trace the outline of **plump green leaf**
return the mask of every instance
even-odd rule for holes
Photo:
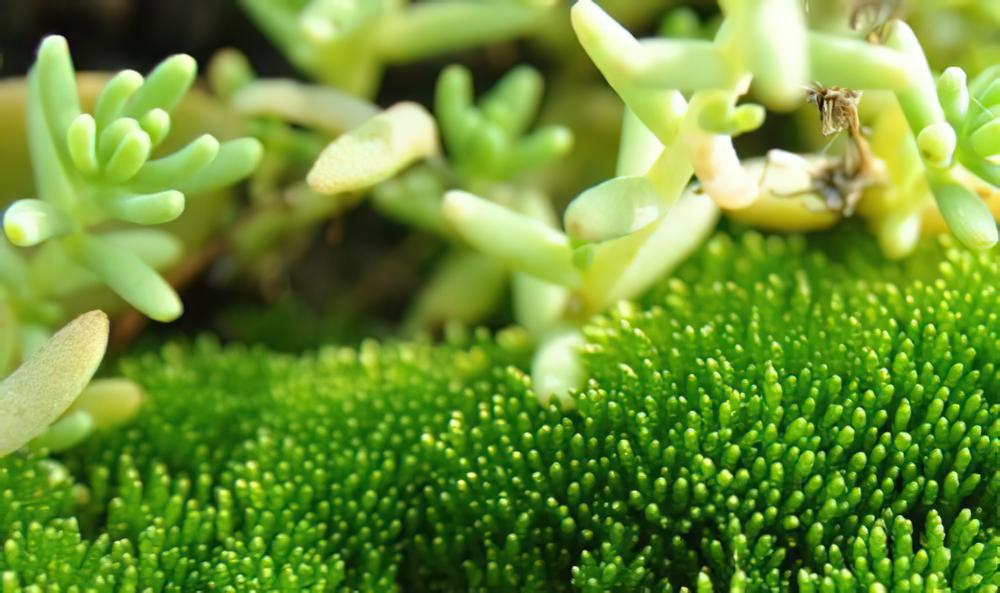
[[[0,456],[6,455],[28,443],[32,439],[41,434],[69,407],[88,383],[102,360],[107,344],[109,325],[108,317],[102,311],[93,311],[77,318],[58,332],[39,350],[32,355],[0,384]]]

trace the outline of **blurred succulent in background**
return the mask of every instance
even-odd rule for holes
[[[374,205],[379,211],[406,224],[450,240],[456,246],[414,302],[407,321],[411,330],[431,328],[448,320],[476,323],[492,312],[501,299],[508,272],[504,262],[469,251],[465,240],[455,233],[441,204],[446,191],[458,188],[479,192],[496,202],[532,212],[532,216],[554,221],[556,215],[547,195],[525,181],[529,174],[568,152],[572,145],[572,136],[562,126],[547,126],[531,132],[543,94],[543,79],[536,70],[522,66],[509,72],[475,104],[471,74],[464,67],[452,66],[440,76],[435,101],[436,120],[415,104],[404,103],[393,107],[337,139],[321,154],[307,180],[312,190],[332,196],[327,200],[354,200],[355,192],[371,190]],[[438,125],[444,141],[447,157],[438,158]]]
[[[454,51],[514,37],[535,29],[545,21],[539,18],[556,4],[555,0],[439,0],[409,4],[400,0],[241,0],[242,7],[296,67],[322,83],[361,97],[372,97],[380,82],[383,68],[387,65],[417,61]]]
[[[447,163],[434,162],[417,167],[400,177],[377,186],[373,196],[376,207],[397,220],[448,238],[459,246],[447,258],[414,303],[409,320],[411,327],[432,327],[452,318],[468,323],[480,321],[494,309],[508,283],[509,271],[502,261],[468,250],[469,243],[452,226],[443,207],[445,191],[460,189],[477,193],[549,225],[554,224],[557,216],[550,196],[532,179],[533,175],[569,152],[573,143],[572,135],[565,127],[554,125],[531,129],[541,103],[544,87],[542,76],[532,68],[523,65],[510,71],[475,103],[471,74],[461,66],[451,66],[439,78],[435,101],[435,111],[447,153]],[[516,274],[512,278],[515,303],[525,279]]]
[[[345,207],[347,201],[335,201],[310,189],[303,179],[325,145],[342,133],[359,125],[381,111],[376,105],[334,88],[283,78],[258,78],[244,54],[232,48],[217,52],[209,65],[207,77],[213,93],[236,113],[250,120],[253,134],[263,145],[263,155],[259,166],[249,178],[250,206],[228,233],[229,248],[241,271],[255,277],[265,287],[302,255],[319,223],[330,218]]]
[[[542,101],[544,82],[542,75],[533,68],[524,65],[510,71],[474,105],[472,75],[462,66],[450,66],[439,78],[435,101],[435,111],[451,163],[457,174],[467,185],[486,184],[518,179],[528,171],[540,168],[569,152],[573,139],[562,126],[552,126],[530,131]]]

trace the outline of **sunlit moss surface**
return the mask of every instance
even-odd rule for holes
[[[998,584],[1000,469],[1000,332],[997,252],[972,254],[948,242],[927,246],[906,264],[884,263],[871,241],[853,233],[806,241],[750,234],[717,235],[672,278],[660,284],[638,305],[623,306],[587,325],[585,361],[590,380],[570,413],[540,406],[526,376],[531,347],[521,330],[453,336],[445,344],[411,343],[332,348],[301,357],[202,342],[124,361],[121,370],[149,390],[147,405],[130,427],[96,436],[57,460],[14,455],[0,461],[0,591],[64,591],[458,591],[972,591],[995,592]]]

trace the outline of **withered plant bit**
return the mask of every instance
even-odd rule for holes
[[[796,166],[804,167],[809,179],[808,185],[798,190],[787,192],[768,190],[774,196],[785,198],[793,198],[814,195],[820,198],[822,206],[817,208],[807,204],[808,209],[814,211],[829,211],[837,213],[844,217],[853,216],[864,190],[878,182],[879,176],[853,171],[847,168],[845,157],[825,157],[823,161],[817,164],[810,164],[799,155],[778,150],[772,150],[766,155],[764,167],[759,183],[762,191],[766,189],[766,179],[771,166],[775,163],[777,154],[782,154],[786,158],[792,157]]]
[[[816,105],[819,111],[822,125],[822,133],[827,136],[837,133],[846,129],[852,136],[860,132],[860,127],[858,113],[858,106],[863,92],[834,86],[826,87],[817,82],[815,82],[807,88],[807,100],[811,103]]]
[[[816,105],[820,113],[823,135],[831,135],[847,129],[848,144],[842,157],[832,157],[809,169],[810,185],[799,191],[777,195],[793,197],[814,193],[822,198],[825,208],[847,217],[852,216],[865,190],[882,182],[883,175],[879,164],[862,133],[859,121],[858,106],[862,93],[855,90],[836,87],[826,87],[814,82],[807,90],[807,101]],[[769,153],[767,162],[772,161]]]
[[[849,217],[853,215],[865,190],[881,182],[881,176],[877,174],[875,169],[867,164],[862,167],[852,169],[849,165],[850,159],[845,156],[831,161],[816,169],[812,174],[812,190],[823,197],[825,207],[832,211],[838,212],[845,217]],[[868,160],[862,162],[868,163],[872,162],[869,155]]]
[[[842,199],[839,205],[844,216],[851,216],[864,192],[868,188],[881,183],[884,177],[883,166],[874,155],[867,140],[863,135],[859,122],[858,106],[861,96],[861,91],[837,88],[825,89],[817,85],[814,90],[823,92],[823,102],[829,110],[835,112],[834,118],[838,118],[838,125],[845,125],[848,132],[848,144],[839,166],[830,173],[830,181],[840,192]],[[822,118],[823,109],[819,97],[810,93],[810,100],[820,108]]]

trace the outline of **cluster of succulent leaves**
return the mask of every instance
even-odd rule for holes
[[[370,96],[378,88],[384,67],[389,64],[411,62],[528,33],[539,27],[539,17],[557,4],[552,0],[432,1],[412,4],[399,0],[240,0],[246,11],[296,66],[322,82],[360,96]]]
[[[664,38],[638,41],[592,1],[573,6],[573,33],[628,108],[616,176],[580,194],[565,214],[565,234],[560,231],[543,182],[517,180],[526,169],[538,169],[569,147],[569,134],[555,126],[520,139],[537,110],[542,79],[525,66],[512,71],[476,106],[472,105],[470,76],[457,66],[442,73],[435,103],[436,122],[401,104],[382,113],[362,100],[376,89],[388,53],[404,61],[516,35],[542,36],[538,23],[566,15],[546,2],[434,2],[422,3],[317,1],[245,2],[244,7],[297,67],[330,87],[281,80],[255,80],[248,65],[226,55],[212,79],[217,92],[242,114],[258,118],[258,134],[269,149],[253,183],[256,209],[232,232],[235,250],[244,263],[265,259],[265,277],[297,257],[313,227],[372,193],[376,207],[389,216],[458,242],[411,309],[410,327],[427,327],[447,318],[476,322],[495,308],[508,275],[513,277],[514,302],[526,309],[554,311],[545,321],[514,316],[539,334],[575,320],[570,304],[583,301],[583,318],[618,298],[636,296],[644,285],[626,280],[645,267],[653,277],[674,267],[707,233],[718,216],[713,208],[675,208],[692,174],[717,204],[741,220],[771,228],[809,228],[833,225],[841,218],[836,212],[814,213],[799,202],[765,192],[762,170],[745,166],[733,149],[730,138],[761,126],[764,106],[736,101],[749,89],[766,106],[784,110],[802,103],[802,86],[811,79],[871,90],[881,98],[876,119],[891,121],[878,129],[890,174],[862,211],[888,253],[897,258],[912,250],[927,212],[936,199],[940,215],[963,242],[984,249],[996,241],[996,223],[979,193],[995,194],[997,122],[990,103],[997,72],[988,68],[968,87],[962,70],[948,69],[937,86],[911,30],[899,20],[883,25],[891,34],[875,43],[847,30],[846,2],[821,10],[812,23],[798,0],[773,0],[757,5],[723,2],[721,16],[705,27],[691,10],[670,10],[660,28]],[[664,242],[676,227],[690,229],[690,245]],[[479,222],[503,220],[508,226],[491,237]],[[444,141],[448,159],[437,159],[436,124]],[[475,14],[475,28],[450,26]],[[442,193],[457,189],[466,193],[454,196],[442,207]],[[317,161],[305,183],[302,168],[313,159]],[[411,55],[408,43],[431,44]],[[612,1],[606,9],[628,13]],[[319,144],[334,139],[320,156]],[[538,231],[516,233],[512,225]],[[797,172],[808,188],[809,173]]]
[[[1000,550],[996,499],[1000,494],[998,411],[1000,324],[994,309],[1000,272],[995,253],[969,253],[945,239],[902,265],[881,260],[872,241],[854,233],[821,240],[718,234],[671,279],[661,283],[639,304],[623,306],[587,325],[584,360],[590,379],[571,413],[539,402],[525,373],[532,345],[523,330],[450,334],[444,344],[409,342],[326,348],[302,357],[202,342],[125,360],[120,369],[150,393],[145,411],[124,429],[99,435],[60,457],[12,456],[0,461],[0,577],[6,590],[305,590],[996,591]]]
[[[410,313],[409,325],[417,328],[433,326],[446,321],[476,322],[495,308],[510,273],[501,260],[471,251],[445,215],[444,198],[447,191],[458,189],[477,192],[502,205],[527,213],[549,225],[555,225],[556,217],[550,198],[524,177],[567,153],[572,147],[572,134],[563,126],[547,126],[531,130],[542,100],[543,78],[537,70],[526,66],[515,68],[502,77],[491,90],[474,103],[472,74],[462,66],[451,66],[440,75],[435,98],[435,114],[447,155],[446,162],[432,161],[409,170],[402,175],[382,183],[373,189],[373,201],[380,211],[402,222],[446,238],[456,245],[416,300]]]
[[[26,260],[4,245],[4,302],[26,326],[21,349],[30,354],[65,318],[54,298],[102,282],[145,315],[163,321],[175,319],[183,311],[178,295],[155,270],[176,263],[183,248],[170,234],[150,229],[108,228],[108,222],[155,226],[176,219],[184,210],[186,197],[234,183],[254,169],[260,157],[260,142],[249,137],[222,143],[207,133],[173,154],[153,156],[172,128],[170,114],[194,82],[197,64],[186,54],[165,59],[147,78],[127,69],[107,81],[97,100],[92,114],[81,112],[76,76],[65,39],[53,35],[44,40],[28,79],[28,134],[38,198],[17,200],[4,213],[4,232],[11,243],[19,247],[42,246]]]
[[[764,121],[762,105],[736,103],[749,89],[762,104],[780,110],[792,105],[809,79],[827,87],[872,91],[881,101],[874,119],[901,114],[907,132],[884,158],[892,165],[911,148],[920,155],[907,163],[906,176],[919,176],[913,169],[923,169],[920,179],[927,187],[898,189],[907,194],[892,213],[877,208],[867,214],[890,254],[899,257],[912,251],[924,213],[920,212],[924,198],[932,195],[945,222],[964,244],[984,250],[997,242],[996,222],[979,193],[996,194],[996,154],[1000,147],[1000,124],[986,88],[995,88],[998,71],[988,67],[968,86],[963,70],[949,67],[936,83],[920,44],[908,24],[895,18],[879,24],[877,39],[862,40],[852,35],[808,29],[799,2],[776,0],[753,5],[740,2],[719,3],[724,18],[713,40],[659,38],[638,40],[591,0],[582,0],[572,8],[574,26],[580,42],[629,109],[667,148],[646,175],[652,182],[669,174],[655,171],[687,161],[707,194],[725,209],[738,212],[769,207],[761,173],[752,174],[738,158],[728,138],[757,128]],[[572,225],[580,228],[599,223],[621,200],[615,191],[588,196],[589,219]],[[801,208],[776,226],[795,226],[811,216]],[[672,200],[672,194],[659,188],[661,209]],[[649,209],[649,199],[635,205],[636,215]],[[904,212],[909,215],[905,222],[885,220]],[[686,102],[677,91],[691,93]],[[778,27],[783,35],[769,34]],[[888,185],[899,187],[895,177]]]

